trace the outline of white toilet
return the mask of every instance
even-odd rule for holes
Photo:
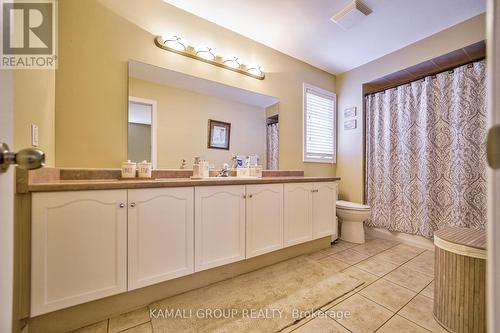
[[[370,217],[370,206],[360,204],[346,201],[338,200],[336,203],[336,211],[340,224],[340,239],[350,242],[360,244],[365,242],[364,226],[363,222]]]

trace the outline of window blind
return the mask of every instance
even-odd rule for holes
[[[335,95],[332,93],[324,93],[318,89],[309,86],[304,88],[304,161],[315,162],[334,163],[336,158],[335,153]]]

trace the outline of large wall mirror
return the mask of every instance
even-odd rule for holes
[[[221,168],[224,163],[231,165],[234,156],[247,156],[258,157],[260,165],[267,169],[278,169],[279,111],[279,102],[277,98],[199,78],[136,61],[129,61],[128,151],[128,158],[132,161],[139,162],[144,160],[151,161],[154,167],[166,169],[191,168],[195,156],[209,161],[210,167]]]

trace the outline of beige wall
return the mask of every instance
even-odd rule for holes
[[[32,147],[31,142],[31,124],[38,124],[39,134],[39,144],[38,148],[43,150],[46,155],[46,166],[54,166],[55,162],[55,142],[54,138],[55,130],[55,110],[54,106],[55,92],[55,74],[54,70],[16,70],[14,74],[14,138],[13,149],[17,151],[25,148]]]
[[[182,159],[186,159],[189,168],[191,167],[194,157],[199,156],[205,158],[219,170],[225,162],[230,164],[233,153],[243,155],[256,154],[260,156],[262,165],[265,165],[266,147],[266,122],[265,109],[216,97],[136,79],[130,77],[129,84],[129,90],[130,96],[152,99],[157,101],[157,136],[158,168],[179,168]],[[216,120],[231,123],[230,151],[217,149],[207,149],[207,129],[208,119]]]
[[[363,202],[363,124],[364,116],[362,112],[363,101],[362,94],[362,84],[452,51],[485,39],[485,16],[482,14],[461,23],[385,56],[362,66],[337,76],[338,115],[338,152],[337,175],[341,177],[339,192],[341,199],[359,202]],[[354,106],[358,108],[358,129],[343,131],[343,109]]]
[[[266,117],[270,117],[272,116],[279,115],[279,103],[276,103],[266,108]]]
[[[63,167],[118,167],[127,155],[127,61],[133,59],[192,75],[276,97],[280,100],[280,167],[284,169],[304,169],[307,175],[335,175],[335,166],[328,164],[302,163],[302,83],[306,82],[335,92],[335,77],[327,73],[212,23],[168,5],[160,0],[85,0],[66,0],[59,2],[59,68],[56,74],[56,165]],[[246,61],[260,63],[266,71],[266,79],[261,81],[159,49],[153,43],[153,35],[168,32],[178,32],[194,43],[207,43],[223,54],[238,54]]]

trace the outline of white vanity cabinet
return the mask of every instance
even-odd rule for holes
[[[102,190],[97,191],[48,192],[32,194],[32,234],[31,269],[31,316],[35,316],[56,310],[127,291],[127,190]]]
[[[232,185],[230,186],[207,186],[195,187],[195,271],[200,271],[245,259],[245,200],[246,190],[245,185]]]
[[[31,297],[31,317],[162,282],[197,272],[250,258],[312,240],[336,234],[335,208],[337,196],[337,182],[294,183],[198,186],[132,189],[52,192],[32,192]]]
[[[324,237],[337,233],[336,224],[336,215],[337,185],[335,182],[320,182],[316,183],[296,183],[284,184],[284,209],[285,213],[284,224],[284,245],[289,246]]]
[[[133,189],[128,191],[128,291],[161,282],[193,273],[194,267],[194,187],[181,187],[179,188]]]
[[[337,182],[321,182],[313,184],[312,201],[312,223],[313,231],[312,238],[316,239],[332,235],[336,235],[338,232],[336,217],[337,186]]]
[[[288,183],[284,185],[284,246],[289,246],[305,242],[312,239],[312,199],[313,183]]]
[[[283,184],[265,184],[261,185],[246,185],[246,258],[257,256],[283,248]]]

